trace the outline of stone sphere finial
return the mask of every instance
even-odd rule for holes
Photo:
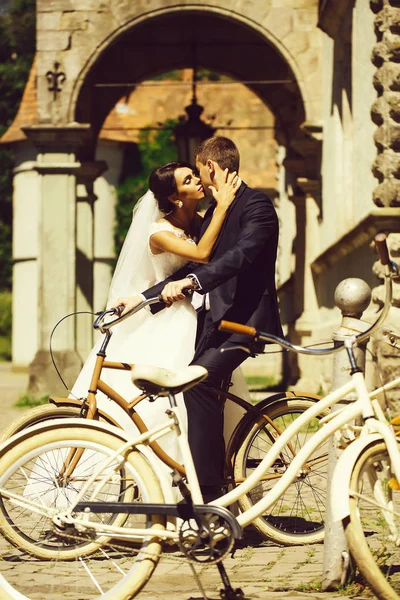
[[[354,317],[359,318],[365,309],[369,306],[371,299],[371,288],[364,280],[357,278],[348,278],[341,281],[335,289],[334,300],[336,305],[341,311],[343,316]]]

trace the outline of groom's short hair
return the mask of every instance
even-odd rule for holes
[[[221,136],[214,136],[203,141],[198,148],[196,152],[196,160],[202,164],[206,164],[207,160],[213,160],[223,169],[227,168],[229,172],[239,171],[240,156],[238,149],[231,139]]]

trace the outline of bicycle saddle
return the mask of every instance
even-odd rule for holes
[[[209,372],[203,367],[196,365],[189,366],[178,371],[173,371],[148,365],[133,365],[131,375],[134,385],[148,394],[160,396],[167,396],[170,394],[176,394],[187,390],[206,378]]]

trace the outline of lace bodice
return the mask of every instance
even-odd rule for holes
[[[153,263],[157,281],[161,281],[186,264],[187,260],[169,252],[163,252],[159,254],[153,254],[149,248],[150,256]],[[176,229],[173,225],[166,221],[153,223],[150,227],[149,232],[149,238],[155,233],[161,231],[169,231],[188,242],[195,245],[196,243],[193,239],[189,238],[183,231]]]

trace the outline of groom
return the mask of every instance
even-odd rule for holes
[[[147,299],[161,294],[167,306],[183,297],[182,290],[189,288],[198,292],[201,296],[198,320],[195,355],[191,364],[203,365],[209,372],[207,379],[184,394],[188,417],[188,431],[189,441],[205,503],[221,495],[225,452],[223,434],[223,404],[211,388],[218,387],[248,356],[248,352],[234,347],[239,344],[246,345],[246,338],[217,331],[220,321],[224,319],[249,325],[278,336],[282,335],[275,283],[275,267],[278,239],[278,219],[271,199],[261,192],[250,188],[242,182],[231,205],[208,264],[189,263],[166,280],[145,291],[144,295]],[[196,165],[206,192],[210,194],[210,186],[217,188],[224,170],[239,172],[239,152],[234,143],[228,138],[216,136],[203,141],[196,153]],[[205,231],[212,217],[214,208],[212,203],[205,215],[200,235]],[[166,305],[160,303],[151,306],[153,312],[160,310]]]

